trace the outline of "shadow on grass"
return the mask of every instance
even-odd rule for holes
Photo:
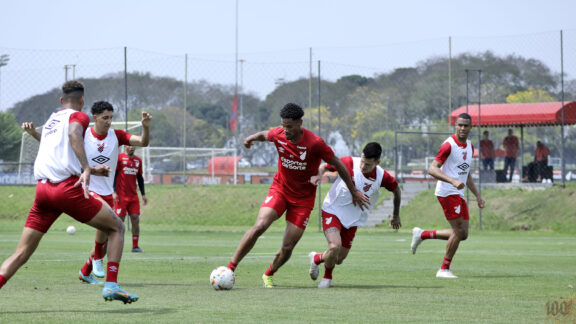
[[[110,309],[102,310],[43,310],[17,311],[0,311],[0,314],[36,314],[77,313],[87,314],[91,313],[98,314],[108,314],[112,313],[125,314],[140,314],[161,315],[176,312],[172,309],[166,308],[152,310],[143,308],[126,308],[124,309],[108,310]]]

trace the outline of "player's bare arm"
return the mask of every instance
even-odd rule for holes
[[[364,208],[369,206],[370,202],[369,197],[363,193],[357,190],[345,166],[337,156],[333,156],[331,160],[327,162],[336,168],[341,179],[344,181],[352,195],[353,202],[354,206],[359,206],[363,211]]]
[[[263,131],[256,133],[249,136],[245,138],[244,142],[244,146],[247,148],[249,148],[251,147],[253,142],[256,141],[262,141],[262,142],[267,140],[268,132],[269,131]]]
[[[399,213],[400,209],[401,201],[401,191],[399,185],[393,192],[393,197],[394,195],[393,202],[393,213],[390,221],[390,225],[393,229],[397,230],[402,226]]]
[[[68,134],[71,147],[79,161],[81,165],[82,171],[78,181],[73,186],[83,185],[84,194],[85,198],[89,199],[89,192],[88,188],[90,181],[90,175],[92,170],[89,166],[86,154],[84,147],[83,130],[82,125],[78,122],[72,122],[69,126],[69,132]]]
[[[310,181],[313,185],[317,186],[320,182],[324,174],[328,171],[326,163],[322,163],[319,167],[318,172],[318,174],[311,177]]]
[[[21,128],[38,141],[42,140],[41,139],[41,133],[37,132],[36,130],[33,122],[24,122],[23,124],[22,122]]]
[[[149,137],[150,132],[149,130],[152,118],[150,114],[146,112],[142,112],[142,135],[138,136],[134,135],[131,136],[129,142],[131,146],[134,146],[145,147],[149,145]]]
[[[442,172],[441,168],[443,164],[435,160],[433,160],[429,168],[428,173],[435,178],[441,181],[443,181],[451,184],[459,190],[464,188],[465,184],[462,182],[456,179],[454,179],[448,176]]]
[[[467,185],[471,192],[475,195],[477,199],[477,203],[479,208],[484,208],[485,206],[485,202],[477,189],[473,180],[471,174],[468,174],[467,181]]]

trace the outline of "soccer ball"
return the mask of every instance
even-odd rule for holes
[[[71,235],[75,234],[76,230],[77,229],[73,226],[71,225],[67,227],[66,232]]]
[[[235,275],[233,271],[228,268],[224,266],[220,266],[211,272],[210,277],[210,283],[212,287],[216,290],[228,290],[232,289],[235,283]]]

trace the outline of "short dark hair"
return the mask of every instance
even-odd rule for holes
[[[298,105],[294,103],[288,103],[281,109],[280,113],[280,117],[283,119],[290,119],[297,120],[301,119],[304,115],[304,112],[302,108]]]
[[[62,86],[62,93],[63,93],[62,97],[63,101],[76,101],[80,100],[80,98],[84,96],[84,86],[81,82],[74,80],[73,80],[65,82]]]
[[[471,124],[472,122],[472,117],[467,113],[462,113],[458,115],[457,118],[467,119],[470,120]]]
[[[112,111],[113,113],[114,109],[113,107],[110,103],[106,101],[98,101],[94,103],[91,108],[91,112],[93,115],[97,115],[102,113],[105,111]]]
[[[374,159],[379,160],[381,156],[382,150],[382,148],[380,144],[376,142],[371,142],[367,144],[366,144],[363,150],[364,157],[368,159]]]

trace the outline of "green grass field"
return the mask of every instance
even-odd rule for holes
[[[159,323],[260,322],[452,323],[574,323],[576,312],[573,307],[564,316],[560,311],[576,294],[572,286],[576,285],[575,265],[576,239],[572,233],[549,230],[520,232],[516,231],[472,230],[469,240],[462,243],[451,268],[461,278],[454,280],[434,278],[444,255],[445,241],[425,241],[414,256],[410,253],[411,228],[422,223],[427,216],[442,225],[442,217],[433,210],[418,218],[407,211],[403,216],[403,229],[396,233],[385,227],[359,230],[349,258],[334,271],[333,288],[318,290],[308,276],[308,252],[322,251],[327,244],[314,223],[310,225],[289,262],[275,276],[277,289],[264,289],[260,278],[280,245],[284,221],[280,220],[264,235],[238,268],[236,286],[232,291],[215,291],[208,284],[209,273],[218,266],[227,264],[244,232],[250,225],[267,188],[235,189],[224,187],[173,188],[151,187],[148,194],[152,204],[144,210],[141,245],[145,254],[131,254],[128,234],[119,280],[125,289],[140,296],[140,300],[130,306],[117,302],[103,302],[101,288],[80,283],[77,274],[85,259],[93,241],[93,231],[85,225],[75,224],[79,232],[68,236],[64,229],[75,221],[63,215],[44,238],[39,248],[29,261],[0,291],[0,323]],[[11,254],[17,243],[34,188],[0,187],[0,260]],[[207,222],[203,204],[210,203],[210,194],[225,194],[249,200],[243,204],[233,199],[221,206],[214,206],[216,219]],[[184,199],[187,190],[208,193],[201,199]],[[174,199],[159,206],[159,200],[168,196]],[[203,221],[185,221],[185,216]],[[412,211],[424,208],[414,204]],[[486,196],[499,196],[486,191]],[[230,215],[237,213],[240,221]],[[172,222],[172,217],[182,222]]]

